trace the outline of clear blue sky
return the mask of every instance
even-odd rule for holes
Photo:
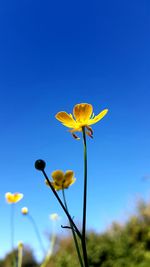
[[[108,115],[100,122],[93,126],[94,134],[94,140],[88,139],[88,158],[89,162],[88,201],[87,221],[88,229],[103,230],[115,219],[124,220],[135,201],[136,196],[149,197],[149,191],[150,184],[148,179],[143,181],[142,177],[150,174],[150,81],[149,77],[150,69],[150,5],[148,0],[104,1],[29,1],[13,1],[8,0],[0,2],[0,120],[1,127],[0,134],[0,167],[1,171],[0,202],[1,219],[0,224],[0,257],[10,250],[10,206],[5,203],[4,195],[6,191],[24,193],[24,199],[15,205],[15,244],[20,240],[30,245],[36,251],[36,255],[40,257],[39,246],[34,232],[28,220],[20,214],[21,207],[27,206],[37,223],[46,247],[48,243],[43,233],[51,231],[51,223],[48,218],[49,213],[57,212],[62,218],[61,223],[66,223],[66,218],[49,189],[45,186],[42,174],[34,169],[35,159],[42,158],[47,162],[46,170],[49,176],[54,169],[74,169],[77,182],[66,192],[71,214],[75,216],[75,220],[80,222],[81,218],[83,174],[83,160],[82,141],[75,141],[67,131],[54,117],[58,111],[63,110],[70,112],[76,103],[87,102],[93,105],[95,114],[106,108],[110,109]],[[58,231],[65,234],[58,222]]]

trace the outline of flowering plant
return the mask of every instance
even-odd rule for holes
[[[95,116],[93,112],[93,108],[91,104],[85,103],[81,103],[74,106],[73,110],[73,114],[70,114],[64,111],[61,111],[56,114],[56,119],[69,129],[69,131],[75,139],[79,140],[80,138],[74,133],[81,132],[83,141],[84,159],[84,177],[83,200],[83,207],[82,230],[79,229],[72,218],[68,209],[67,202],[65,196],[65,189],[69,187],[75,182],[74,172],[71,170],[67,170],[65,173],[61,170],[57,170],[53,171],[51,175],[53,180],[51,181],[48,177],[45,171],[46,163],[40,159],[35,162],[35,168],[42,172],[46,180],[46,184],[49,186],[65,213],[68,218],[70,226],[64,226],[62,227],[71,229],[76,249],[79,261],[81,267],[88,267],[89,265],[88,260],[88,256],[86,244],[86,218],[87,196],[87,176],[88,172],[87,155],[87,150],[86,135],[93,138],[93,131],[91,126],[101,120],[107,113],[109,109],[105,109]],[[62,190],[62,195],[63,199],[62,201],[57,192],[58,190]]]

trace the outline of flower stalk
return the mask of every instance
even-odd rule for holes
[[[29,214],[27,215],[31,223],[32,224],[36,234],[38,240],[42,251],[43,251],[44,256],[45,255],[45,251],[46,253],[44,246],[40,235],[39,232],[37,225],[34,219],[31,215],[32,214]]]
[[[33,227],[35,232],[40,245],[42,252],[43,250],[43,252],[45,256],[45,252],[46,252],[41,238],[37,225],[33,217],[29,212],[27,207],[23,207],[21,210],[21,213],[25,216],[27,216]]]
[[[40,266],[41,267],[45,267],[49,264],[50,260],[51,257],[54,249],[54,247],[56,240],[56,222],[59,218],[58,214],[56,213],[54,213],[50,215],[50,219],[52,222],[52,231],[50,243],[50,246],[47,253],[45,258],[43,262]]]
[[[70,226],[72,233],[73,238],[77,253],[80,264],[81,267],[84,267],[80,251],[77,238],[76,235],[76,234],[71,222],[69,220]],[[65,206],[67,211],[68,211],[67,201],[66,200],[64,188],[63,187],[62,192],[64,203]]]
[[[22,267],[22,263],[23,251],[23,245],[21,241],[18,245],[18,267]]]
[[[10,224],[11,232],[11,246],[13,252],[14,250],[14,203],[12,203],[11,208]]]
[[[6,193],[5,194],[5,198],[7,203],[11,205],[11,210],[10,221],[11,237],[11,241],[12,257],[12,261],[11,265],[14,267],[18,266],[17,265],[17,263],[14,247],[14,208],[15,210],[14,204],[18,202],[23,198],[23,194],[19,193],[14,193],[8,192]]]
[[[52,255],[55,242],[56,238],[56,235],[54,230],[54,226],[53,225],[53,230],[51,240],[50,247],[43,262],[40,267],[46,267],[48,264]]]
[[[83,212],[82,229],[82,246],[83,254],[85,265],[87,267],[88,267],[87,248],[86,250],[86,214],[87,198],[87,151],[86,140],[85,127],[82,127],[83,139],[84,155],[84,185],[83,202]]]
[[[15,267],[16,267],[16,257],[14,247],[14,214],[15,208],[14,210],[15,206],[14,208],[14,203],[11,204],[11,209],[10,222],[11,236],[11,243],[12,257],[12,266]]]

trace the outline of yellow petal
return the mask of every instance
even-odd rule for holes
[[[67,170],[64,176],[64,180],[67,181],[65,180],[70,181],[73,179],[74,173],[72,170]]]
[[[56,119],[60,121],[63,125],[69,128],[74,128],[76,124],[76,123],[71,114],[69,114],[63,111],[59,112],[55,115],[55,117]]]
[[[8,191],[5,195],[6,201],[9,203],[13,203],[13,195],[9,192]]]
[[[55,190],[61,190],[62,189],[62,185],[57,185],[55,182],[51,182],[51,183]]]
[[[52,172],[51,175],[54,181],[58,183],[62,183],[64,179],[64,172],[60,170],[56,170]]]
[[[107,114],[108,110],[109,109],[105,109],[96,116],[92,119],[90,119],[88,125],[91,125],[96,123],[100,120]]]
[[[5,195],[5,196],[7,203],[8,203],[10,204],[15,203],[19,201],[23,198],[23,194],[19,193],[15,193],[13,194],[9,192],[8,191]]]
[[[14,196],[14,203],[18,202],[19,201],[23,198],[23,194],[19,193],[15,193]]]
[[[65,180],[64,184],[63,185],[64,188],[67,188],[71,185],[76,181],[76,178],[74,178],[70,180]]]
[[[81,122],[82,123],[87,122],[90,118],[92,114],[93,110],[93,108],[91,104],[83,103],[75,105],[74,109],[73,110],[73,114],[77,122]]]

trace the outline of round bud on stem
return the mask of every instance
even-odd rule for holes
[[[35,164],[35,168],[40,171],[43,171],[45,168],[46,164],[43,160],[39,159],[40,160],[36,160]]]

